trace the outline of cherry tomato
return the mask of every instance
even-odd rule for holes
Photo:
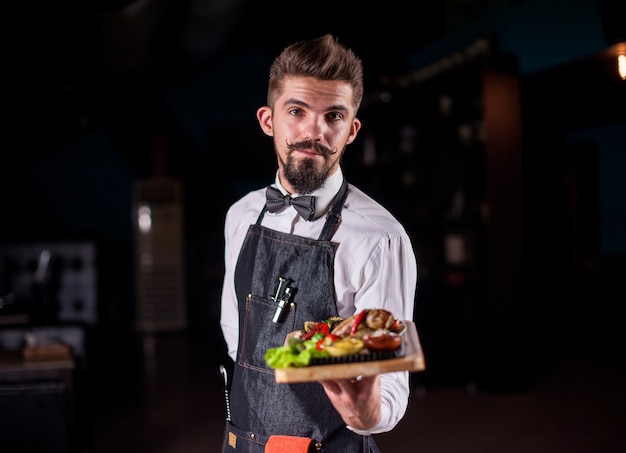
[[[305,340],[311,339],[316,333],[321,333],[325,335],[329,334],[329,327],[327,323],[325,322],[317,322],[310,331],[305,333],[302,337]]]
[[[328,334],[323,338],[319,340],[316,344],[316,348],[317,350],[321,350],[325,349],[325,347],[332,344],[332,343],[341,339],[341,337],[337,335],[332,334]]]

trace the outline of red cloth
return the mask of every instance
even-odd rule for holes
[[[265,449],[265,453],[308,453],[312,440],[311,438],[291,436],[277,435],[272,435],[266,444]]]

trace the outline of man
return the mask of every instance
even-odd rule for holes
[[[346,182],[340,164],[346,146],[354,141],[361,127],[357,114],[363,95],[363,69],[361,60],[329,34],[317,39],[296,43],[286,48],[274,61],[270,69],[267,105],[258,109],[257,118],[264,133],[273,138],[278,167],[273,186],[250,192],[231,206],[225,220],[225,272],[222,299],[221,326],[234,366],[230,406],[232,418],[225,434],[223,451],[282,451],[281,442],[288,443],[290,452],[321,451],[342,453],[379,451],[371,434],[389,431],[399,422],[407,408],[409,393],[408,372],[397,372],[358,379],[276,385],[273,372],[264,361],[265,350],[281,345],[289,332],[301,329],[306,321],[320,321],[336,316],[346,318],[365,308],[384,308],[400,319],[412,320],[417,277],[417,264],[410,240],[402,226],[388,211],[360,190]],[[289,304],[281,311],[274,296],[287,287],[294,293]],[[305,195],[315,196],[313,205],[304,205]]]

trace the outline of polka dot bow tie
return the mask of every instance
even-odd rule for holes
[[[307,221],[311,221],[315,213],[315,196],[301,196],[293,198],[289,195],[284,195],[276,188],[269,186],[266,191],[266,205],[269,212],[277,212],[289,206],[293,206],[303,219]]]

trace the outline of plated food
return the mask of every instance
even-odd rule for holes
[[[336,317],[321,321],[306,321],[302,330],[294,332],[288,336],[283,346],[268,349],[265,355],[266,362],[269,367],[278,369],[337,363],[349,363],[358,361],[381,360],[400,357],[404,354],[404,332],[407,325],[387,310],[381,309],[365,309],[346,319]]]

